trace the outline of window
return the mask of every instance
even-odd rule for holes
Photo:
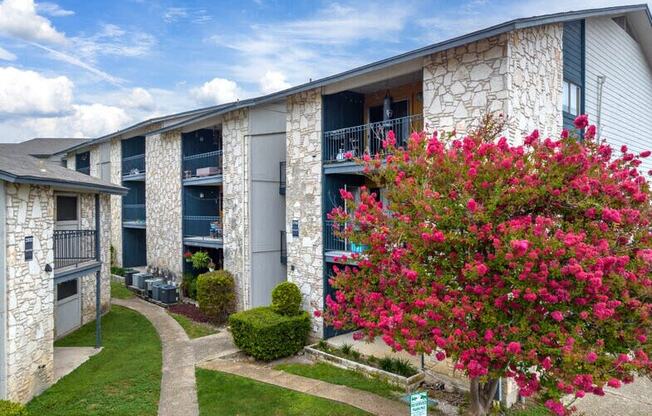
[[[78,293],[78,279],[73,279],[57,284],[57,302],[75,295]]]
[[[78,200],[77,196],[70,196],[58,195],[56,198],[56,222],[67,221],[77,221],[78,217]]]
[[[563,84],[563,111],[571,114],[572,115],[579,115],[581,108],[581,87],[569,81],[565,80]]]
[[[633,32],[632,31],[626,16],[618,16],[611,19],[615,22],[615,23],[619,25],[630,37],[636,41],[636,37],[635,37]]]
[[[25,261],[29,261],[33,259],[33,236],[26,236],[25,238],[24,247],[25,257]]]
[[[76,171],[89,175],[90,175],[90,152],[82,152],[84,153],[79,153],[75,155],[75,163]]]

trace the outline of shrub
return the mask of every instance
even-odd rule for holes
[[[283,282],[275,287],[272,292],[272,309],[276,312],[283,315],[295,315],[300,313],[301,309],[300,310],[302,299],[301,292],[295,284],[290,282]]]
[[[207,269],[208,266],[212,261],[208,254],[203,251],[196,251],[190,258],[193,269],[198,270]]]
[[[187,297],[193,299],[197,299],[197,277],[191,273],[184,273],[183,278],[181,284],[181,289],[183,294]]]
[[[125,269],[120,267],[114,266],[112,266],[111,269],[111,274],[115,275],[122,276],[124,277],[125,273]]]
[[[0,416],[28,416],[28,413],[26,409],[23,405],[9,401],[4,400],[0,400]]]
[[[400,375],[406,377],[410,377],[418,373],[417,369],[411,364],[408,360],[399,358],[389,357],[386,356],[378,360],[378,367],[383,370],[389,372]]]
[[[260,307],[230,315],[229,321],[235,344],[246,353],[259,360],[268,361],[293,355],[302,349],[306,342],[310,329],[310,315],[304,311],[296,315],[290,316],[278,314],[270,307]]]
[[[197,279],[197,300],[201,311],[215,321],[219,321],[224,320],[229,313],[233,311],[235,302],[235,286],[233,277],[228,271],[222,270],[200,274]]]

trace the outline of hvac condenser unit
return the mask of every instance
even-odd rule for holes
[[[163,303],[170,304],[177,303],[178,297],[177,287],[173,285],[166,284],[160,286],[158,290],[159,294],[159,301]]]
[[[137,287],[139,289],[144,290],[146,289],[146,285],[145,280],[150,279],[153,277],[150,273],[138,273],[133,276],[133,286]]]
[[[146,294],[148,297],[152,297],[152,293],[153,285],[157,283],[161,283],[164,281],[160,278],[150,278],[145,280],[145,284]]]

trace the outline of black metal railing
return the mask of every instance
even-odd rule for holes
[[[346,160],[349,154],[354,157],[359,157],[365,153],[373,155],[377,153],[383,153],[382,143],[389,131],[394,131],[398,147],[405,144],[411,133],[415,132],[419,132],[423,130],[423,115],[414,115],[410,116],[345,128],[324,132],[324,162],[337,162]]]
[[[201,237],[218,239],[223,237],[223,229],[221,220],[219,216],[183,216],[183,237]]]
[[[122,175],[125,177],[132,176],[144,173],[146,168],[145,157],[144,153],[139,155],[130,156],[122,159]]]
[[[198,177],[220,175],[222,174],[222,153],[223,155],[222,149],[210,152],[185,156],[183,158],[183,178],[188,179]],[[197,171],[202,168],[202,171]]]
[[[55,269],[62,268],[93,260],[99,260],[96,256],[96,230],[54,230],[54,261]]]
[[[123,222],[140,222],[145,223],[146,219],[146,209],[145,204],[123,204],[123,213],[122,211],[123,218]]]
[[[349,251],[350,246],[346,240],[339,237],[336,233],[334,226],[334,221],[330,220],[326,220],[324,225],[325,229],[325,234],[324,249],[327,251]],[[341,226],[337,228],[341,230]]]
[[[280,232],[280,263],[286,265],[287,263],[287,259],[288,255],[287,250],[287,242],[286,231],[282,230]]]
[[[279,161],[279,192],[282,196],[286,194],[286,163],[285,161],[281,161],[280,163]]]

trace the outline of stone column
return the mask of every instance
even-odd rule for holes
[[[111,234],[110,243],[115,250],[115,261],[118,266],[122,266],[122,196],[118,195],[110,195]],[[113,139],[110,144],[111,182],[117,185],[121,185],[122,179],[121,141],[118,139]]]

